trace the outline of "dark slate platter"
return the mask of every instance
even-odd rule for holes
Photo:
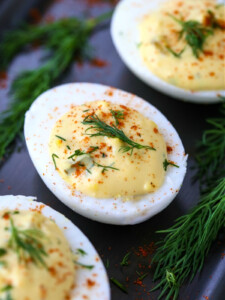
[[[177,130],[189,155],[188,166],[188,171],[181,190],[179,194],[170,206],[153,218],[141,224],[133,226],[111,226],[89,220],[73,212],[59,201],[47,188],[39,177],[32,164],[25,146],[18,152],[13,153],[0,169],[0,195],[15,194],[29,195],[37,196],[40,201],[44,202],[65,215],[84,232],[95,246],[102,257],[104,263],[109,265],[107,269],[109,277],[115,277],[127,286],[129,293],[125,294],[111,284],[112,300],[152,300],[157,299],[158,292],[148,292],[154,285],[152,281],[153,269],[148,267],[151,260],[151,254],[146,255],[141,249],[147,249],[149,245],[158,241],[160,237],[155,231],[171,226],[176,218],[187,212],[199,200],[198,184],[192,184],[195,144],[206,127],[205,118],[218,115],[218,105],[207,106],[188,103],[176,100],[160,93],[146,85],[133,75],[126,67],[120,59],[112,43],[108,23],[91,37],[90,42],[94,49],[93,56],[107,62],[105,66],[100,68],[89,63],[79,64],[74,63],[68,71],[58,83],[77,82],[94,82],[113,86],[141,96],[159,109],[172,123]],[[107,1],[75,0],[54,1],[34,0],[0,0],[0,27],[1,35],[6,29],[15,28],[27,20],[31,20],[40,16],[42,22],[67,16],[96,16],[113,8]],[[225,300],[225,261],[223,253],[225,253],[224,234],[222,233],[214,244],[207,258],[202,272],[196,276],[193,282],[182,287],[179,300]],[[32,69],[38,66],[43,53],[41,49],[35,49],[31,52],[24,52],[14,59],[8,70],[8,77],[5,88],[0,87],[0,111],[5,109],[9,101],[8,91],[13,78],[27,66]],[[145,279],[142,286],[135,283],[138,277],[136,271],[149,273]],[[129,266],[121,268],[119,263],[127,252],[131,252],[129,260]]]

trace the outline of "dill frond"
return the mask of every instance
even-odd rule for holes
[[[5,69],[15,56],[19,52],[25,47],[31,45],[34,41],[39,41],[50,53],[45,64],[38,69],[31,71],[25,71],[14,80],[11,89],[12,100],[7,110],[0,114],[0,159],[10,153],[10,149],[16,138],[22,130],[24,122],[24,117],[25,113],[29,108],[33,101],[42,93],[51,87],[56,81],[66,70],[74,59],[74,55],[82,55],[87,46],[88,38],[98,24],[111,16],[111,12],[94,19],[84,21],[74,18],[63,19],[50,24],[35,26],[27,26],[22,29],[16,30],[8,33],[3,39],[0,46],[0,70]]]
[[[129,145],[122,146],[119,151],[126,152],[131,151],[131,155],[135,147],[137,149],[142,149],[157,150],[154,148],[146,145],[142,145],[140,144],[135,142],[127,137],[124,132],[113,125],[111,126],[107,124],[103,121],[99,119],[99,118],[96,114],[94,115],[89,115],[85,117],[82,123],[82,124],[91,126],[86,129],[86,133],[90,130],[94,130],[97,132],[95,133],[87,134],[91,136],[89,137],[101,136],[105,136],[111,138],[117,138]]]
[[[25,260],[30,258],[31,259],[33,263],[42,265],[42,266],[46,267],[46,264],[44,259],[47,255],[46,251],[45,251],[41,241],[44,237],[44,235],[40,230],[36,229],[29,229],[23,230],[19,229],[15,226],[12,218],[10,218],[10,227],[9,229],[11,233],[11,236],[9,242],[9,247],[13,249],[17,253],[19,260]]]
[[[205,131],[201,142],[199,142],[196,159],[198,167],[196,178],[200,180],[200,185],[202,189],[199,202],[190,212],[176,220],[174,225],[168,229],[158,232],[165,235],[164,239],[158,243],[159,246],[153,259],[153,262],[157,263],[156,269],[154,275],[154,280],[159,280],[159,282],[153,290],[162,289],[158,299],[161,299],[164,295],[166,300],[172,299],[177,300],[181,285],[188,279],[192,281],[197,272],[201,271],[206,257],[214,240],[215,240],[220,230],[224,227],[225,213],[225,123],[225,103],[223,103],[221,109],[221,117],[207,120],[212,128]]]
[[[197,145],[197,150],[196,161],[198,165],[197,172],[194,179],[200,179],[202,184],[211,185],[213,178],[218,178],[225,177],[225,103],[223,103],[220,110],[221,116],[217,118],[212,118],[207,120],[208,124],[210,124],[211,128],[207,130],[203,133],[202,139]]]
[[[166,300],[172,299],[176,300],[178,297],[180,287],[188,277],[191,282],[198,271],[199,273],[203,266],[205,258],[206,257],[213,242],[216,238],[220,229],[224,227],[225,213],[225,178],[221,178],[216,184],[214,189],[205,191],[205,193],[201,196],[199,204],[191,210],[192,211],[176,220],[174,225],[168,229],[160,231],[157,233],[166,234],[164,240],[159,242],[156,254],[153,258],[153,262],[157,262],[157,266],[154,275],[154,280],[160,280],[159,282],[153,290],[161,289],[161,293],[158,299],[161,299],[164,295]]]
[[[183,21],[179,19],[172,15],[169,16],[182,27],[182,29],[179,33],[179,38],[185,37],[184,38],[186,42],[192,49],[193,55],[197,58],[199,58],[200,53],[203,52],[203,46],[208,36],[213,35],[213,31],[212,28],[207,27],[195,20]]]

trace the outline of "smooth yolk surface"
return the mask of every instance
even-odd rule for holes
[[[182,88],[195,91],[202,90],[218,90],[225,89],[225,5],[218,5],[217,1],[213,0],[172,0],[164,2],[158,11],[152,12],[146,15],[140,23],[140,38],[141,42],[139,47],[141,56],[145,65],[157,76],[169,83]],[[198,58],[193,55],[192,49],[185,40],[185,35],[179,39],[179,34],[183,27],[170,16],[173,16],[180,20],[187,21],[197,21],[205,26],[213,32],[206,39],[203,45],[203,49]],[[213,28],[206,25],[208,16],[208,11],[212,12],[215,18],[220,24],[222,28]],[[172,49],[176,54],[184,49],[183,53],[179,57],[175,57],[168,49]]]
[[[148,119],[138,112],[125,106],[113,104],[105,101],[96,101],[79,106],[75,106],[57,121],[52,131],[49,144],[50,155],[54,157],[57,169],[62,178],[67,182],[75,189],[87,195],[98,198],[127,197],[149,193],[158,189],[163,184],[165,173],[163,163],[167,156],[166,151],[166,145],[163,137],[158,130],[157,125],[152,121]],[[126,137],[139,144],[154,148],[156,150],[146,149],[138,149],[134,148],[133,152],[129,151],[124,151],[128,144],[120,139],[104,136],[90,136],[99,132],[94,128],[90,128],[94,124],[82,124],[85,118],[92,115],[96,116],[104,123],[111,126],[115,126],[118,130],[122,130]],[[113,115],[113,111],[118,116],[117,121]],[[81,155],[74,155],[80,151]]]

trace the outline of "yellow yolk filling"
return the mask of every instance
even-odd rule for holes
[[[166,145],[163,137],[159,132],[156,124],[138,112],[125,106],[113,104],[105,101],[96,101],[79,106],[75,106],[58,120],[52,130],[49,145],[50,154],[53,158],[56,168],[63,179],[67,182],[75,189],[87,195],[98,198],[127,197],[153,192],[159,188],[164,181],[165,171],[163,165],[164,160],[167,158]],[[88,129],[92,124],[88,125],[82,123],[86,117],[93,115],[96,116],[107,125],[114,126],[120,130],[131,140],[155,150],[145,148],[126,151],[123,147],[129,145],[120,139],[104,136],[90,136],[98,132],[96,129]],[[74,155],[80,151],[84,155]],[[116,113],[116,118],[112,115]]]
[[[195,91],[202,90],[218,90],[225,89],[225,5],[218,5],[217,1],[213,0],[172,0],[164,2],[159,10],[148,14],[142,19],[139,26],[141,43],[139,47],[141,56],[144,63],[150,71],[165,81],[176,86],[186,89]],[[197,21],[203,25],[206,20],[209,11],[212,12],[216,20],[220,21],[221,28],[206,27],[214,32],[208,36],[204,42],[203,49],[198,58],[193,55],[192,49],[185,40],[185,35],[179,39],[179,34],[183,27],[173,19],[171,15],[180,20],[187,21],[191,20]],[[175,57],[168,49],[172,49],[176,54],[184,49],[183,53],[179,57]]]
[[[59,228],[53,221],[45,217],[40,212],[26,211],[14,212],[2,211],[0,213],[0,296],[1,299],[25,300],[41,300],[65,300],[70,299],[70,293],[75,281],[75,266],[73,262],[73,255],[70,249],[68,242]],[[12,229],[11,220],[13,220],[13,226],[20,232],[19,236],[27,247],[33,246],[42,258],[45,264],[34,260],[29,251],[24,251],[12,238],[14,234]],[[47,254],[44,255],[40,254],[42,250]],[[37,243],[32,242],[33,238]]]

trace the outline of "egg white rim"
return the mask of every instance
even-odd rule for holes
[[[173,97],[184,101],[205,104],[222,102],[218,96],[220,95],[225,97],[225,90],[211,91],[191,91],[180,88],[166,82],[152,73],[143,62],[137,46],[140,42],[140,38],[138,30],[138,25],[143,16],[149,11],[154,11],[162,3],[169,0],[121,0],[117,5],[114,12],[111,23],[111,34],[114,45],[119,55],[127,67],[139,78],[145,82],[145,83],[163,93]],[[220,3],[223,3],[223,0],[216,0]]]
[[[47,186],[55,195],[60,200],[65,204],[78,213],[91,219],[105,223],[121,225],[140,223],[153,216],[169,205],[178,192],[184,178],[186,171],[186,157],[182,143],[176,131],[168,120],[153,106],[144,100],[132,94],[111,87],[98,84],[84,83],[73,83],[59,86],[47,91],[38,97],[27,112],[25,118],[25,125],[24,130],[27,148],[34,165],[42,179]],[[167,144],[175,149],[168,156],[169,160],[173,161],[180,166],[179,168],[169,167],[167,171],[164,183],[161,188],[151,194],[142,195],[141,199],[133,201],[124,201],[119,198],[103,199],[92,198],[77,191],[73,197],[69,184],[64,181],[55,169],[51,158],[49,154],[48,144],[51,131],[56,121],[65,113],[69,111],[71,105],[78,105],[97,100],[106,100],[114,103],[126,105],[140,112],[145,116],[153,120],[158,126],[159,130],[163,135]],[[107,92],[113,91],[112,95]]]
[[[7,195],[5,196],[0,196],[0,210],[36,210],[42,213],[46,217],[54,220],[55,222],[62,231],[70,245],[71,249],[75,254],[79,248],[80,248],[86,251],[87,255],[79,257],[78,261],[83,264],[88,265],[95,265],[92,270],[77,265],[76,277],[74,282],[75,286],[71,293],[71,300],[83,300],[85,296],[92,300],[110,300],[110,290],[109,283],[105,268],[100,258],[92,244],[84,234],[69,220],[65,216],[46,205],[40,202],[35,201],[36,197],[31,196],[29,197],[18,195],[19,196]],[[87,283],[88,278],[89,279],[96,283],[90,288],[88,288]]]

